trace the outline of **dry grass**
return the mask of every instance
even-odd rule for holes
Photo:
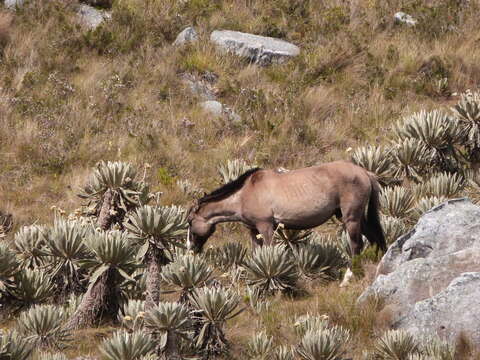
[[[163,203],[189,203],[175,185],[175,179],[187,179],[208,191],[218,184],[217,165],[229,159],[241,158],[264,167],[282,166],[293,168],[346,157],[345,148],[366,142],[382,143],[396,120],[419,109],[449,105],[457,99],[452,94],[476,87],[480,80],[477,14],[478,2],[446,0],[425,2],[413,0],[362,0],[321,2],[313,0],[215,0],[166,1],[116,0],[113,9],[113,19],[95,31],[85,31],[75,18],[73,1],[33,1],[15,13],[0,10],[0,208],[14,214],[16,227],[36,221],[49,222],[52,217],[49,208],[54,204],[68,211],[79,206],[76,190],[85,182],[88,169],[101,159],[130,161],[142,169],[145,163],[152,165],[146,176],[154,190],[164,191]],[[273,311],[260,319],[278,343],[293,343],[291,324],[295,315],[310,312],[327,313],[334,321],[354,331],[352,355],[369,346],[374,332],[381,330],[383,324],[375,324],[375,309],[357,309],[354,301],[368,281],[362,279],[346,290],[335,284],[310,289],[308,297],[291,300],[282,298],[275,300]],[[300,56],[284,65],[260,68],[235,57],[218,53],[207,40],[211,31],[218,28],[231,29],[284,38],[299,45],[302,51]],[[188,73],[199,77],[214,72],[219,78],[214,85],[220,101],[227,104],[242,116],[242,125],[235,125],[206,116],[198,106],[199,100],[181,80],[181,74]],[[238,354],[257,325],[248,312],[234,321],[228,333]],[[94,329],[83,332],[71,354],[87,354],[108,330]],[[192,23],[202,38],[198,43],[181,48],[170,46],[177,33]],[[414,30],[393,24],[392,15],[397,10],[406,10],[421,21]],[[219,242],[248,237],[236,227],[225,227],[215,236]],[[445,78],[447,86],[440,88],[437,82]],[[185,120],[194,123],[192,127],[184,126]]]

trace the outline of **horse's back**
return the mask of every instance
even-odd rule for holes
[[[253,174],[242,195],[246,210],[258,217],[261,211],[263,216],[267,216],[266,212],[277,221],[287,225],[297,223],[305,227],[311,227],[319,225],[328,219],[338,210],[342,196],[353,194],[360,188],[367,186],[368,176],[365,170],[351,163],[340,161],[310,167],[292,170],[285,172],[278,172],[274,170],[261,170]]]

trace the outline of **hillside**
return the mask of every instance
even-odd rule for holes
[[[12,214],[15,225],[4,241],[11,243],[15,234],[24,224],[52,224],[54,216],[72,213],[85,202],[77,196],[98,161],[120,161],[132,164],[153,193],[161,192],[159,204],[189,207],[199,195],[213,190],[223,183],[218,168],[237,158],[252,166],[293,169],[339,159],[349,160],[358,147],[369,145],[391,147],[396,123],[418,111],[440,109],[448,113],[466,91],[477,91],[480,80],[480,30],[477,17],[479,1],[457,0],[328,0],[113,0],[113,4],[97,2],[97,9],[110,12],[111,17],[92,30],[79,20],[76,0],[30,0],[15,9],[0,8],[0,211]],[[376,303],[359,309],[355,301],[374,276],[376,257],[369,251],[353,263],[355,276],[348,287],[342,288],[336,282],[305,281],[303,295],[291,296],[278,294],[270,299],[272,308],[257,316],[251,308],[229,321],[226,333],[232,344],[231,358],[244,360],[249,338],[264,329],[276,345],[295,343],[294,319],[304,314],[327,315],[332,323],[350,330],[352,339],[346,350],[349,358],[360,359],[386,329],[387,319],[376,317]],[[300,54],[283,63],[261,66],[233,54],[223,52],[209,40],[213,30],[231,30],[283,39],[299,47]],[[458,150],[470,153],[454,170],[432,160],[418,177],[403,172],[388,184],[426,183],[434,171],[459,174],[458,189],[449,193],[421,192],[421,196],[437,197],[425,206],[461,194],[478,198],[480,187],[467,186],[467,169],[475,168],[475,147],[459,142]],[[96,327],[76,331],[66,355],[99,357],[98,344],[120,326],[110,319]],[[238,225],[223,225],[208,244],[217,247],[229,241],[239,241],[249,247],[248,234]],[[235,112],[217,117],[202,109],[206,94]],[[178,34],[189,25],[198,32],[198,41],[173,45]],[[414,213],[414,198],[397,235],[411,228],[422,212]],[[413,16],[418,22],[414,27],[394,21],[394,14],[400,10]],[[342,231],[337,221],[333,220],[316,230],[322,234],[336,235]],[[10,328],[15,321],[6,315],[1,327]],[[188,180],[185,192],[180,183]]]

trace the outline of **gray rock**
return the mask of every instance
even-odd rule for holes
[[[78,8],[78,13],[80,21],[88,28],[93,30],[98,27],[103,21],[111,19],[111,13],[107,11],[103,10],[99,10],[89,5],[84,4],[80,4]]]
[[[7,9],[11,10],[15,10],[16,8],[20,7],[24,4],[25,0],[4,0],[4,5]]]
[[[467,199],[454,199],[446,202],[432,209],[421,217],[414,229],[391,245],[378,267],[377,276],[372,285],[365,290],[358,300],[361,304],[373,295],[383,299],[384,308],[382,312],[388,315],[392,327],[405,329],[416,334],[424,333],[437,334],[446,339],[453,341],[462,331],[475,344],[480,346],[480,325],[478,313],[480,290],[473,289],[480,284],[480,207],[473,204]]]
[[[185,74],[181,76],[183,82],[187,87],[194,95],[199,97],[204,100],[215,100],[216,98],[215,92],[216,90],[213,85],[216,82],[217,78],[214,74],[208,75],[204,75],[201,79],[191,74]]]
[[[400,23],[405,24],[408,26],[415,26],[419,22],[410,15],[403,12],[398,12],[394,14],[394,19],[396,23]]]
[[[241,123],[241,117],[237,114],[229,107],[217,101],[213,100],[208,100],[210,101],[205,101],[200,104],[203,110],[208,113],[216,117],[223,117],[235,124]]]
[[[183,31],[179,33],[176,39],[173,44],[173,45],[178,46],[182,45],[188,42],[196,42],[198,39],[198,35],[194,28],[192,27],[188,27],[183,30]]]
[[[400,319],[395,325],[395,327],[403,328],[413,334],[422,336],[427,330],[431,334],[435,334],[444,339],[450,342],[454,342],[458,339],[460,335],[465,336],[476,346],[480,346],[480,315],[479,310],[480,300],[480,272],[469,272],[461,275],[451,282],[448,287],[436,295],[428,299],[416,303],[406,316]]]
[[[222,30],[212,31],[210,40],[225,51],[231,52],[239,56],[246,57],[255,64],[266,65],[273,63],[282,63],[290,58],[299,54],[300,50],[297,46],[282,40],[274,38],[261,36],[234,31]]]

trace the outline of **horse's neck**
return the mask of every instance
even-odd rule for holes
[[[240,221],[240,212],[239,199],[238,192],[222,200],[209,203],[205,204],[201,210],[201,214],[211,225],[223,222],[227,222]]]

